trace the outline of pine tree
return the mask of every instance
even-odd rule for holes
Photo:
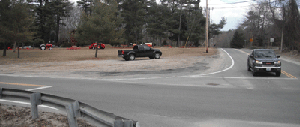
[[[1,0],[0,3],[0,42],[4,43],[4,47],[3,56],[6,56],[6,46],[14,43],[18,43],[26,41],[30,39],[33,33],[30,30],[31,25],[32,23],[32,19],[30,9],[28,3],[22,0]]]
[[[128,44],[133,42],[138,44],[141,41],[142,37],[142,31],[144,27],[145,23],[145,19],[147,7],[147,1],[135,0],[123,0],[121,5],[120,5],[122,16],[123,17],[124,17],[125,32],[125,37],[127,40]]]
[[[233,38],[230,45],[232,49],[233,48],[243,48],[244,40],[243,35],[238,33],[238,31],[236,30],[233,36]]]
[[[80,24],[79,25],[76,31],[76,32],[75,36],[79,43],[90,44],[96,42],[100,42],[108,44],[122,43],[123,39],[122,37],[123,31],[122,27],[121,29],[122,19],[118,13],[117,7],[118,7],[117,3],[115,2],[108,5],[107,4],[96,1],[95,0],[91,15],[82,15]]]

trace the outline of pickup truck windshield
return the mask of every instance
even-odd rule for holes
[[[256,51],[255,54],[255,58],[276,58],[276,56],[274,52],[275,51],[269,50],[262,50],[260,51]]]

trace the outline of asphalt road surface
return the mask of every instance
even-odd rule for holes
[[[224,127],[230,126],[231,127],[283,127],[293,127],[300,126],[300,82],[298,78],[300,77],[300,66],[299,62],[293,62],[282,58],[282,73],[281,77],[277,77],[272,73],[263,73],[255,77],[252,76],[252,72],[247,71],[246,65],[247,55],[252,51],[244,49],[240,50],[234,49],[220,49],[220,54],[216,60],[208,60],[203,63],[196,64],[192,68],[169,70],[148,73],[144,72],[134,73],[130,72],[104,78],[95,79],[83,78],[79,77],[75,78],[59,78],[6,75],[0,75],[0,86],[6,88],[15,88],[61,96],[81,101],[102,110],[113,113],[117,115],[139,121],[142,127],[209,127],[213,126]],[[9,103],[2,101],[1,103]],[[205,67],[211,67],[210,69]]]

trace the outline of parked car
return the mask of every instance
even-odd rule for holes
[[[97,43],[92,43],[89,47],[89,49],[96,49],[97,45]],[[99,43],[98,49],[105,49],[105,44],[101,43]]]
[[[151,59],[160,59],[160,57],[162,54],[162,53],[159,49],[155,49],[151,48],[148,46],[144,44],[145,45],[135,45],[133,48],[133,50],[118,50],[118,56],[123,58],[127,61],[129,60],[133,60],[137,57],[149,57]]]
[[[247,70],[253,72],[253,76],[255,76],[260,72],[275,72],[278,77],[281,75],[281,65],[280,56],[276,56],[274,50],[268,49],[254,49],[250,55],[248,55],[247,62]]]

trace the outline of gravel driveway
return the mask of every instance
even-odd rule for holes
[[[161,57],[161,59],[138,58],[133,61],[126,61],[121,58],[117,59],[103,60],[88,60],[80,61],[58,62],[30,62],[14,64],[6,65],[0,65],[0,74],[28,75],[35,76],[39,76],[62,77],[60,76],[69,77],[83,77],[81,76],[99,78],[109,76],[115,76],[122,75],[125,71],[128,75],[131,71],[132,74],[144,73],[142,74],[160,73],[179,72],[184,70],[191,71],[200,69],[205,70],[209,69],[213,65],[208,66],[207,63],[209,61],[216,60],[221,57],[219,53],[223,51],[218,51],[218,53],[214,55],[210,56],[189,56],[184,54],[177,56],[171,56]]]

